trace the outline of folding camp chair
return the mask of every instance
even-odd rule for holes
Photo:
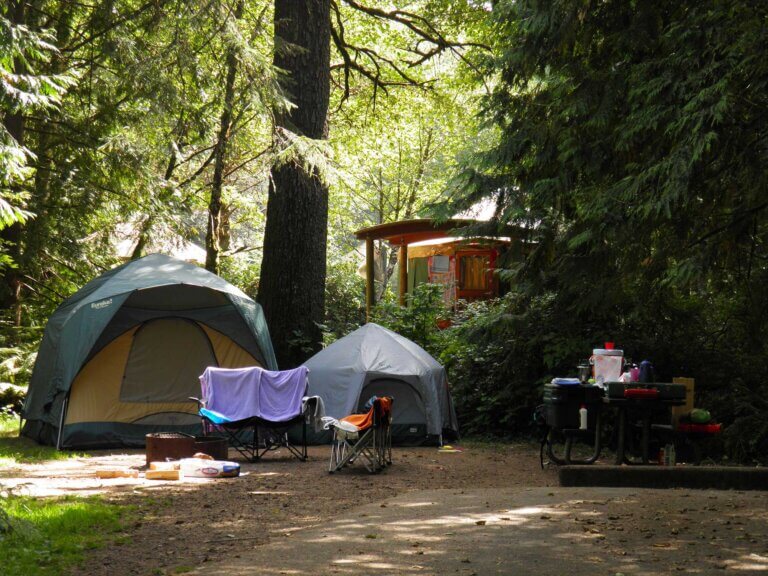
[[[329,472],[333,473],[337,471],[359,459],[369,471],[373,473],[378,472],[392,463],[391,448],[392,398],[386,397],[380,397],[373,400],[370,410],[365,414],[353,414],[338,420],[330,419],[328,427],[333,429],[332,449],[329,467]]]
[[[203,421],[203,436],[222,434],[227,437],[230,445],[234,448],[248,461],[255,462],[262,458],[266,453],[283,447],[301,461],[306,461],[307,455],[306,412],[302,412],[294,418],[283,422],[273,422],[256,417],[234,421],[228,419],[220,413],[200,407],[199,414]],[[301,443],[291,442],[288,431],[296,425],[301,425]]]
[[[193,398],[198,404],[204,435],[223,434],[229,439],[230,444],[246,459],[251,462],[259,460],[268,452],[284,447],[294,456],[303,461],[307,460],[307,434],[306,429],[308,416],[313,413],[315,398],[306,398],[307,370],[302,367],[289,371],[272,372],[256,367],[230,370],[208,367],[201,377],[202,398]],[[301,441],[298,445],[289,438],[289,429],[301,425]],[[281,396],[288,401],[282,402]]]

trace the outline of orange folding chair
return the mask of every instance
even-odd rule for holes
[[[329,427],[333,428],[332,448],[329,469],[330,474],[338,471],[359,459],[371,473],[379,472],[392,463],[391,448],[392,398],[386,397],[378,397],[373,400],[370,410],[364,414],[355,414],[347,416],[337,421],[332,421]]]

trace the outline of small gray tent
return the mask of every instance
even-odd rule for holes
[[[421,347],[401,335],[373,323],[368,323],[319,352],[304,364],[309,370],[309,394],[323,397],[327,415],[337,418],[356,412],[362,412],[364,404],[372,395],[393,397],[393,442],[401,444],[420,444],[439,441],[445,433],[455,437],[458,433],[458,425],[448,386],[445,369]]]
[[[143,446],[146,433],[171,430],[194,432],[200,428],[195,405],[188,397],[200,395],[199,376],[207,366],[240,367],[256,365],[276,370],[276,360],[261,307],[239,289],[200,267],[159,254],[153,254],[118,267],[91,281],[60,305],[48,321],[31,379],[22,415],[26,421],[22,432],[40,442],[70,448]]]

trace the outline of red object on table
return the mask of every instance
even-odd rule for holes
[[[605,349],[608,350],[613,350],[615,345],[614,342],[605,342]]]
[[[716,423],[718,424],[679,424],[677,429],[679,432],[690,433],[717,434],[722,431],[722,424]]]
[[[635,388],[629,388],[624,390],[624,397],[628,399],[657,399],[659,396],[659,392],[657,389]]]

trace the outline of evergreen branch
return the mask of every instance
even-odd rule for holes
[[[211,163],[214,159],[216,154],[216,145],[211,145],[203,150],[210,150],[210,154],[202,164],[198,168],[193,174],[181,182],[176,186],[183,187],[187,185],[196,179]],[[200,152],[196,152],[195,155],[196,155]]]
[[[243,161],[239,164],[227,170],[223,176],[228,177],[252,162],[258,159],[266,154],[272,150],[271,145],[256,154]]]
[[[87,45],[92,43],[96,40],[122,25],[138,17],[152,7],[162,8],[169,0],[151,0],[125,16],[117,19],[109,25],[85,38],[80,42],[72,46],[62,48],[60,52],[75,52],[79,49]]]
[[[710,238],[719,234],[746,220],[751,215],[761,211],[768,207],[768,201],[751,208],[731,214],[731,216],[737,216],[735,219],[730,221],[725,224],[714,229],[701,236],[692,242],[688,244],[687,248],[691,248],[705,242]]]

